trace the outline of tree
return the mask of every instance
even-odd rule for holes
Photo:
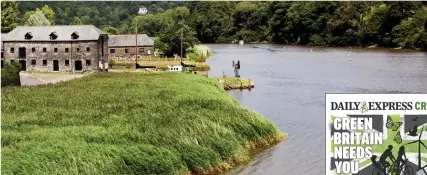
[[[74,25],[82,25],[83,23],[81,21],[79,17],[74,17],[71,24]]]
[[[265,40],[268,33],[268,17],[270,16],[269,11],[269,3],[257,2],[241,2],[236,5],[234,12],[234,25],[237,32],[237,37],[246,41],[254,41]]]
[[[27,23],[26,21],[26,25],[33,26],[47,26],[51,25],[49,21],[44,15],[41,11],[37,11],[29,17]]]
[[[132,32],[135,32],[135,27],[137,24],[138,33],[143,33],[148,35],[149,36],[157,36],[162,29],[166,28],[168,23],[172,23],[171,19],[168,20],[165,15],[159,14],[146,14],[148,15],[139,16],[135,17],[132,23],[132,28],[133,28]]]
[[[361,37],[362,41],[361,41],[363,45],[382,44],[381,40],[382,37],[381,28],[386,18],[389,8],[386,3],[381,3],[379,4],[371,7],[370,9],[362,19]]]
[[[275,42],[284,43],[288,43],[287,38],[288,33],[285,32],[286,29],[284,27],[287,20],[283,17],[286,16],[288,10],[291,5],[291,2],[279,2],[275,1],[277,2],[272,2],[272,6],[271,4],[269,11],[273,13],[269,20],[269,32],[270,30],[269,40]]]
[[[166,16],[164,17],[170,19],[177,23],[179,22],[183,22],[186,23],[190,16],[190,12],[188,8],[187,10],[187,7],[176,7],[178,8],[170,9],[167,10],[162,14]]]
[[[115,35],[119,34],[119,30],[116,28],[109,26],[104,26],[101,30],[110,35]]]
[[[233,31],[233,17],[232,19],[233,10],[230,2],[223,2],[203,1],[199,1],[195,7],[193,13],[192,17],[193,17],[191,26],[196,30],[198,39],[202,42],[211,43],[216,42],[221,37],[225,38],[230,37],[231,33],[229,33]]]
[[[17,26],[18,6],[16,1],[2,1],[1,4],[1,32],[9,32],[15,28],[17,27]]]
[[[165,29],[161,31],[158,38],[156,39],[155,44],[155,48],[169,57],[175,54],[176,54],[180,55],[181,51],[181,37],[182,35],[183,57],[187,48],[190,48],[199,43],[199,42],[196,37],[196,33],[187,25],[182,22],[178,22],[180,23],[170,23]]]
[[[409,1],[403,1],[401,2],[387,2],[386,4],[388,5],[390,10],[388,12],[384,21],[381,26],[381,33],[383,46],[387,46],[392,47],[397,46],[395,42],[393,42],[393,40],[392,31],[395,26],[400,24],[402,20],[406,19],[412,16],[418,9],[422,8],[422,4],[421,2]]]
[[[31,15],[32,15],[36,12],[34,11],[26,11],[21,20],[21,24],[24,25],[28,25],[26,24]]]
[[[427,20],[427,11],[423,9],[421,9],[417,11],[413,17],[410,17],[402,21],[399,25],[395,26],[392,30],[392,34],[394,39],[392,41],[394,45],[402,47],[422,47],[425,39],[425,30],[424,25]]]
[[[49,24],[55,25],[55,14],[53,10],[49,6],[45,5],[41,8],[41,10],[42,12],[46,18],[51,23]]]
[[[365,2],[341,2],[341,4],[334,14],[333,18],[329,20],[327,24],[328,36],[328,42],[333,45],[341,46],[358,45],[360,44],[360,38],[361,21],[363,12],[365,11],[367,7]]]

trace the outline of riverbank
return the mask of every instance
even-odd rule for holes
[[[275,125],[263,117],[243,107],[228,95],[214,79],[194,75],[170,73],[98,73],[70,81],[38,87],[11,87],[2,89],[2,172],[6,174],[32,174],[36,173],[57,174],[215,174],[226,171],[239,163],[249,161],[250,152],[258,148],[272,146],[286,138]]]
[[[373,51],[384,52],[384,51],[397,53],[401,53],[422,52],[427,52],[421,48],[416,48],[412,49],[408,48],[394,48],[375,46],[377,47],[365,46],[324,46],[304,45],[299,45],[287,44],[279,43],[267,42],[263,41],[265,42],[252,42],[244,43],[244,45],[275,45],[280,46],[283,48],[290,48],[294,47],[307,48],[332,49],[334,48],[341,49],[357,49],[363,51]],[[203,43],[206,45],[210,45],[214,44],[219,45],[240,45],[237,43],[231,43],[225,42],[223,43]]]
[[[248,80],[238,77],[240,78],[232,77],[226,77],[228,78],[220,77],[216,77],[217,81],[223,86],[225,90],[238,89],[250,89],[254,88],[254,83],[249,78]]]

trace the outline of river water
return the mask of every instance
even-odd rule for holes
[[[208,76],[220,76],[224,72],[229,76],[233,75],[232,60],[240,60],[241,64],[240,74],[242,78],[251,79],[255,84],[255,88],[251,90],[237,90],[229,91],[229,94],[246,107],[261,114],[274,123],[282,131],[288,133],[289,138],[276,146],[255,155],[250,163],[238,167],[232,170],[229,175],[267,174],[272,175],[306,174],[310,175],[325,174],[325,93],[427,93],[427,53],[419,52],[402,53],[384,49],[380,50],[338,48],[298,47],[266,44],[252,45],[223,44],[218,45],[209,45],[213,54],[207,62],[211,68]]]

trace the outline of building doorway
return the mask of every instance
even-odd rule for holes
[[[19,62],[21,65],[21,71],[26,71],[26,60],[19,60]]]
[[[75,70],[77,71],[81,71],[82,69],[82,61],[75,61]]]
[[[59,61],[57,60],[53,60],[53,71],[59,71]]]
[[[26,58],[26,48],[24,47],[20,47],[19,50],[19,58]]]

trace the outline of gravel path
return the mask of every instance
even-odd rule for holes
[[[37,79],[30,77],[30,75],[26,73],[22,72],[19,73],[20,77],[21,86],[32,86],[44,84],[43,82]]]

